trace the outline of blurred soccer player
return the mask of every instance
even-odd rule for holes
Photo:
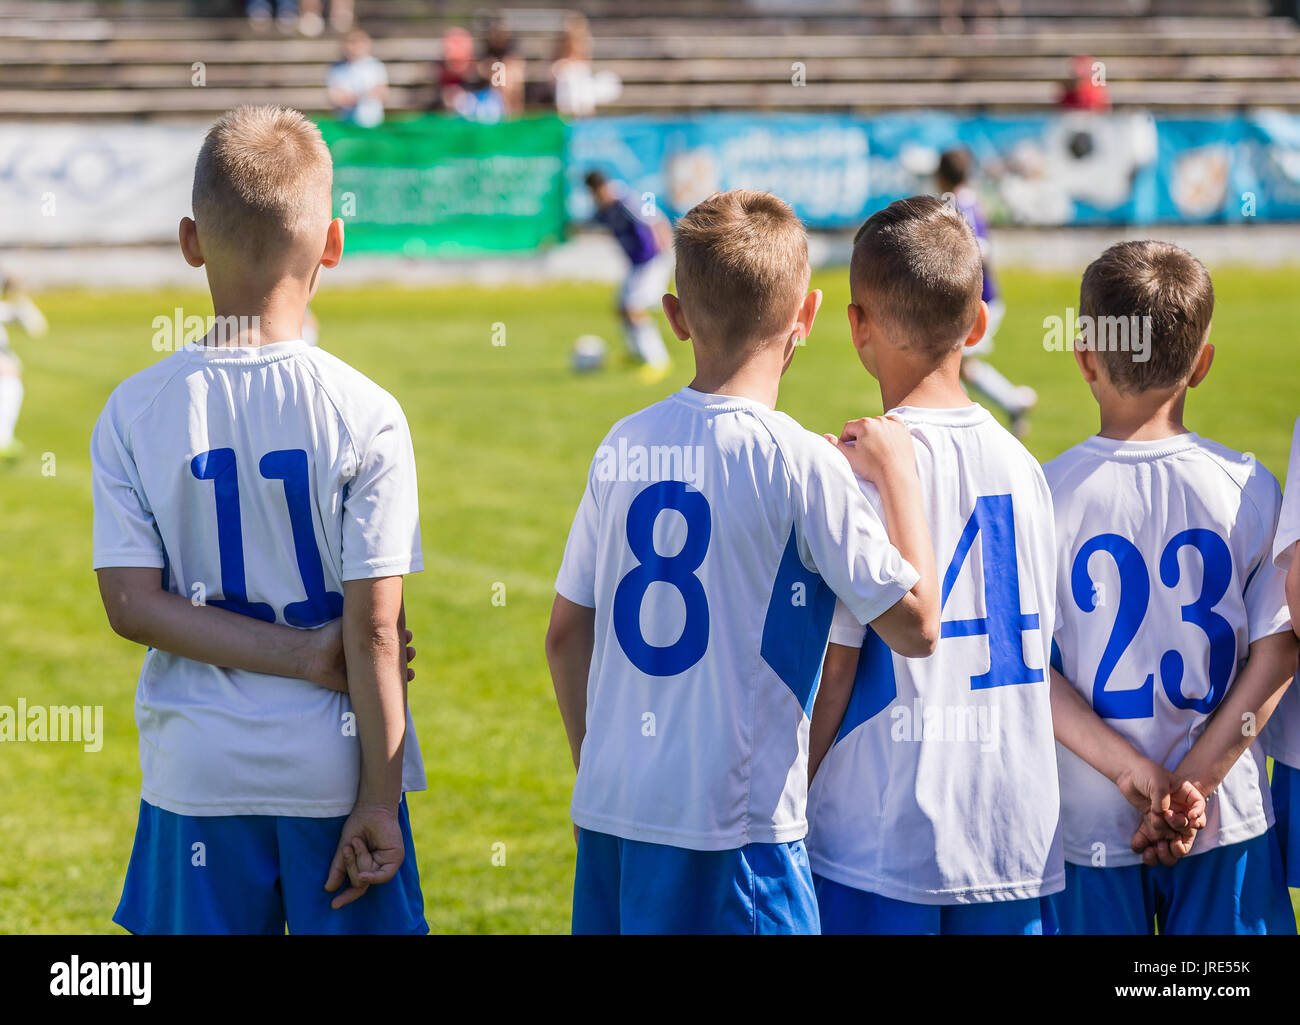
[[[664,378],[671,367],[669,354],[651,311],[659,308],[673,270],[672,235],[666,219],[654,208],[638,210],[632,198],[600,172],[593,170],[584,177],[596,207],[595,219],[610,230],[629,260],[629,269],[616,301],[629,353],[643,365],[641,375],[646,383],[655,383]]]
[[[883,405],[912,432],[926,518],[942,573],[942,635],[934,654],[920,659],[897,656],[843,604],[837,609],[812,722],[808,844],[824,931],[829,933],[1034,934],[1056,931],[1045,897],[1063,885],[1057,780],[1048,676],[1055,579],[1051,500],[1039,464],[986,410],[968,399],[960,384],[961,352],[978,343],[989,319],[981,294],[981,254],[975,236],[960,214],[932,196],[897,201],[865,222],[855,240],[851,264],[849,322],[857,357],[879,383]],[[874,506],[881,501],[873,484],[861,485]]]
[[[962,379],[976,388],[1009,417],[1013,433],[1022,439],[1028,429],[1028,415],[1038,400],[1036,394],[1029,386],[1016,386],[984,359],[993,350],[995,334],[1006,312],[991,265],[991,248],[987,221],[980,207],[977,194],[969,184],[970,156],[965,149],[951,149],[942,153],[936,174],[936,184],[941,192],[952,195],[954,205],[970,224],[980,247],[983,269],[982,299],[988,307],[988,326],[978,344],[963,350],[961,369]]]
[[[12,462],[22,453],[22,445],[14,436],[24,397],[20,360],[9,344],[7,325],[16,323],[32,338],[43,336],[47,330],[47,324],[41,312],[15,281],[0,266],[0,462]]]
[[[181,251],[190,266],[205,266],[217,322],[208,336],[127,379],[110,396],[91,439],[95,565],[109,622],[120,635],[149,646],[136,695],[143,786],[136,840],[115,922],[137,933],[427,933],[404,793],[425,788],[423,767],[406,703],[402,606],[403,574],[422,569],[414,458],[405,416],[395,399],[354,369],[301,339],[305,311],[324,267],[336,266],[343,250],[342,221],[331,217],[331,159],[317,128],[294,110],[245,106],[221,118],[206,136],[195,168],[192,218],[180,221]]]
[[[1208,272],[1191,254],[1169,243],[1144,241],[1113,245],[1086,269],[1080,290],[1081,341],[1075,344],[1075,359],[1100,408],[1100,431],[1045,466],[1054,499],[1058,570],[1052,711],[1059,740],[1066,888],[1054,897],[1063,933],[1075,934],[1212,934],[1297,932],[1273,817],[1264,751],[1254,744],[1296,671],[1297,645],[1287,614],[1283,574],[1272,559],[1281,495],[1277,481],[1259,462],[1189,431],[1182,421],[1188,389],[1203,383],[1215,354],[1208,340],[1215,297]],[[1143,758],[1171,774],[1170,801],[1136,810],[1126,784]],[[1199,833],[1169,821],[1168,810],[1194,822]],[[1205,797],[1203,813],[1189,811]]]
[[[1286,866],[1286,882],[1291,887],[1300,887],[1300,688],[1293,683],[1261,736],[1261,742],[1274,761],[1271,784],[1276,820],[1276,831]],[[1293,632],[1300,634],[1300,419],[1296,420],[1293,432],[1286,486],[1273,547],[1274,566],[1286,572],[1285,590]]]
[[[911,442],[902,426],[887,420],[856,422],[847,428],[882,488],[884,521],[864,498],[843,455],[774,408],[782,375],[812,327],[822,294],[808,291],[809,269],[804,229],[788,205],[765,192],[717,193],[676,224],[677,296],[665,296],[664,309],[678,338],[692,342],[697,372],[690,386],[616,424],[598,450],[565,548],[547,640],[548,659],[577,774],[571,811],[579,831],[573,914],[574,933],[817,933],[817,908],[804,844],[808,722],[836,596],[906,655],[926,654],[937,636],[938,597],[929,538],[922,517]]]

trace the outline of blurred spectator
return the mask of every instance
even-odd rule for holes
[[[1073,58],[1073,78],[1066,82],[1057,104],[1064,109],[1104,112],[1109,110],[1111,105],[1104,74],[1104,65],[1089,56],[1081,55]]]
[[[363,127],[375,127],[384,121],[384,102],[388,86],[387,73],[383,63],[371,55],[371,39],[365,32],[354,28],[344,38],[344,57],[331,68],[326,83],[329,99],[338,118]]]
[[[524,61],[518,54],[515,40],[503,18],[498,18],[492,23],[486,39],[482,74],[499,93],[506,113],[510,115],[518,115],[523,110],[525,81]]]
[[[297,26],[299,19],[298,0],[248,0],[245,8],[250,23],[255,30],[262,30],[269,26],[273,18],[277,20],[282,29],[291,30]]]
[[[291,31],[295,29],[304,35],[313,37],[322,34],[325,24],[322,14],[322,0],[246,0],[245,9],[253,28],[261,31],[271,24],[273,17],[283,31]],[[331,26],[340,33],[346,33],[353,25],[353,0],[327,0]]]
[[[493,87],[490,74],[486,77],[473,55],[473,39],[465,29],[453,26],[444,33],[442,44],[443,55],[436,69],[438,93],[436,107],[468,119],[481,122],[496,122],[505,115],[505,103],[502,92]]]
[[[323,31],[324,23],[322,16],[322,0],[300,0],[301,11],[300,30],[304,35],[317,36]],[[354,21],[353,0],[328,0],[328,11],[331,29],[342,34],[351,30]]]
[[[609,72],[595,73],[592,66],[592,41],[586,18],[579,13],[568,17],[557,45],[556,56],[551,69],[554,84],[556,109],[562,114],[581,117],[593,115],[598,104],[608,102],[616,98],[621,90],[621,83],[617,76]]]

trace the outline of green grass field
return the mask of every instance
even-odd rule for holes
[[[612,422],[690,380],[690,354],[678,344],[673,379],[649,389],[624,370],[578,378],[567,369],[568,349],[576,335],[594,332],[619,345],[609,287],[558,284],[526,289],[326,290],[313,305],[323,324],[322,344],[396,394],[410,419],[419,466],[426,571],[408,580],[408,614],[420,651],[411,698],[431,787],[410,801],[429,922],[434,932],[558,932],[567,930],[574,851],[567,811],[572,771],[542,652],[553,580],[592,452]],[[143,651],[109,632],[92,574],[88,434],[109,392],[121,379],[162,356],[150,347],[155,315],[210,313],[207,297],[197,293],[76,291],[42,296],[52,333],[39,343],[15,338],[26,367],[27,402],[18,431],[27,448],[22,461],[0,475],[0,704],[103,704],[106,738],[98,754],[70,744],[7,744],[0,748],[0,829],[10,854],[0,861],[0,932],[119,932],[111,922],[133,836],[139,781],[132,697]],[[1254,453],[1281,478],[1285,471],[1292,422],[1299,411],[1295,271],[1223,270],[1216,272],[1215,367],[1189,401],[1188,424],[1225,444]],[[994,362],[1012,377],[1036,388],[1042,400],[1028,445],[1044,461],[1096,430],[1096,410],[1069,354],[1044,351],[1042,323],[1078,302],[1076,276],[1006,273],[1008,308]],[[785,379],[780,406],[813,430],[836,430],[851,416],[880,412],[878,393],[850,350],[845,328],[846,275],[838,270],[817,275],[827,299],[816,329]],[[505,325],[505,346],[492,344],[497,324]],[[505,605],[491,601],[498,583],[505,585]]]

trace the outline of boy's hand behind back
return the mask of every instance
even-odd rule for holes
[[[385,883],[394,878],[404,859],[404,845],[397,813],[394,808],[386,806],[356,807],[344,824],[325,887],[331,893],[339,889],[346,879],[350,886],[331,901],[331,908],[338,910],[363,896],[370,886]]]
[[[1206,824],[1206,799],[1195,785],[1187,780],[1177,781],[1157,764],[1156,769],[1165,776],[1165,781],[1154,783],[1144,780],[1127,780],[1123,777],[1117,781],[1121,790],[1134,806],[1143,812],[1143,818],[1131,841],[1131,850],[1142,855],[1144,865],[1153,867],[1158,864],[1171,865],[1191,852],[1196,835]]]
[[[858,476],[879,486],[901,473],[916,475],[915,452],[910,431],[901,421],[893,417],[882,416],[863,418],[847,422],[839,438],[827,435],[828,439],[843,453]]]
[[[313,631],[312,639],[315,649],[307,679],[318,686],[344,693],[348,692],[348,685],[342,633],[342,620],[335,620]],[[404,630],[404,638],[408,667],[406,673],[408,683],[414,680],[416,671],[408,666],[415,658],[416,650],[411,644],[413,633],[409,630]]]

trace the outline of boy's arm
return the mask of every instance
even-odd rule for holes
[[[1293,544],[1285,581],[1285,594],[1292,625],[1293,632],[1300,636],[1300,557],[1300,552]]]
[[[662,252],[671,252],[673,247],[673,233],[671,225],[665,216],[657,214],[651,222],[652,230]]]
[[[1260,638],[1250,645],[1248,659],[1200,737],[1184,757],[1175,771],[1176,778],[1191,781],[1202,793],[1210,794],[1219,786],[1227,773],[1263,729],[1289,686],[1297,668],[1297,640],[1293,632],[1288,631]]]
[[[810,784],[831,746],[843,720],[853,690],[860,654],[860,648],[832,643],[828,644],[820,682],[810,722],[808,779]]]
[[[386,577],[344,581],[343,640],[348,667],[349,687],[361,751],[361,772],[356,804],[343,829],[325,888],[329,893],[340,888],[346,876],[352,885],[333,899],[331,906],[337,909],[359,898],[370,886],[392,880],[405,856],[398,815],[401,796],[407,701],[404,647],[401,641],[404,613],[401,576]]]
[[[918,581],[902,599],[870,623],[890,648],[906,657],[926,657],[934,652],[940,635],[940,603],[935,557],[922,498],[910,433],[902,422],[886,416],[849,421],[839,439],[832,439],[858,476],[875,484],[880,494],[886,531],[890,542],[919,573]]]
[[[546,654],[560,711],[566,732],[575,769],[579,766],[581,747],[585,734],[587,688],[594,643],[595,610],[573,602],[557,593],[546,638]]]
[[[1171,774],[1158,763],[1144,755],[1100,717],[1084,698],[1056,669],[1052,667],[1050,688],[1052,720],[1056,740],[1116,785],[1133,807],[1144,814],[1143,828],[1149,833],[1149,839],[1177,844],[1177,853],[1187,853],[1199,827],[1204,825],[1205,799],[1189,782],[1174,790]]]
[[[114,567],[97,569],[100,594],[112,630],[128,640],[200,662],[283,677],[303,679],[323,687],[347,693],[349,688],[344,660],[341,625],[336,621],[311,631],[265,622],[209,605],[194,605],[189,599],[163,590],[158,568]]]
[[[1297,668],[1297,640],[1292,631],[1264,636],[1251,644],[1246,665],[1237,676],[1224,700],[1210,718],[1204,731],[1173,772],[1174,779],[1185,785],[1189,784],[1202,794],[1210,795],[1264,727],[1283,696]],[[1134,851],[1141,853],[1145,864],[1167,863],[1168,849],[1148,813],[1132,844]]]

